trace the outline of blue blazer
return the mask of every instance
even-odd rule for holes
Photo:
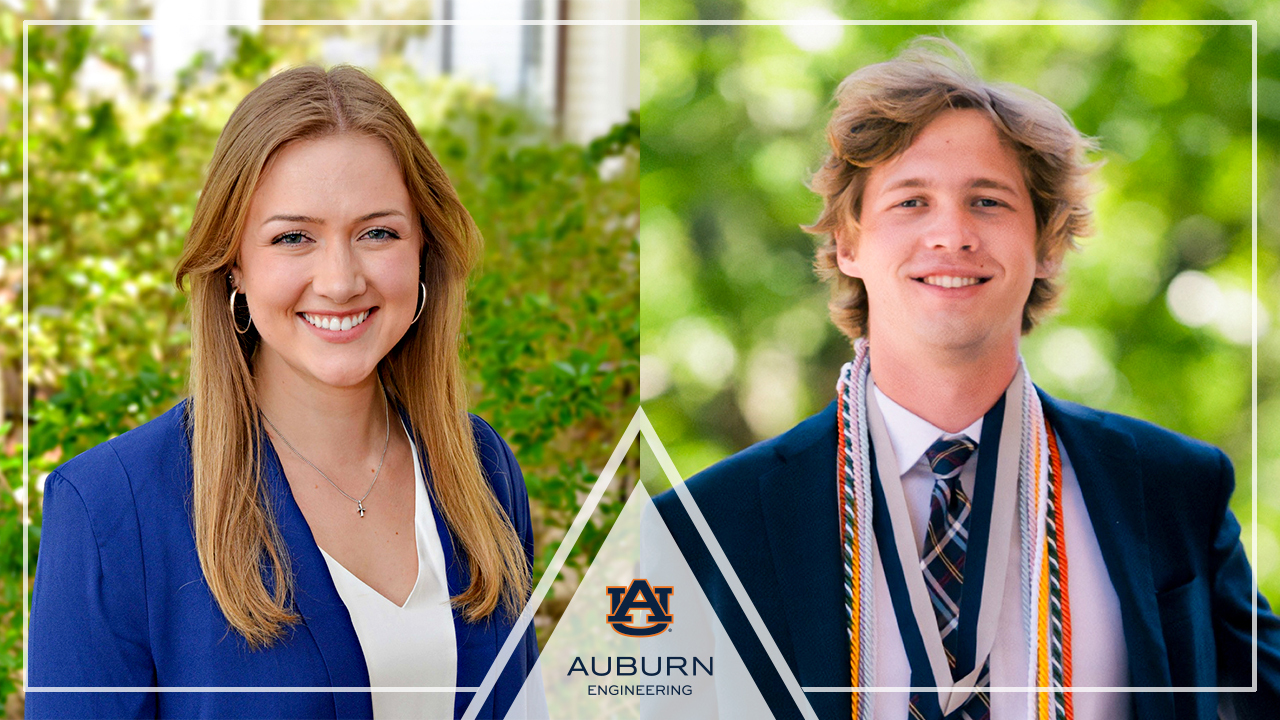
[[[369,692],[333,691],[270,693],[199,692],[61,693],[35,691],[36,687],[369,687],[369,677],[357,635],[270,443],[266,443],[267,491],[289,553],[295,583],[294,604],[302,620],[266,650],[252,651],[230,628],[207,587],[197,557],[190,512],[192,472],[184,402],[157,419],[82,454],[50,474],[44,484],[44,512],[29,629],[28,717],[372,718]],[[486,422],[473,416],[473,427],[484,474],[523,542],[527,558],[532,562],[533,545],[527,493],[520,469],[507,445]],[[471,624],[455,613],[459,687],[479,687],[516,619],[498,611],[485,621]],[[531,625],[480,712],[481,718],[504,717],[537,659],[536,637]],[[433,502],[433,511],[446,559],[449,592],[454,597],[469,586],[468,566]],[[461,717],[475,693],[455,695],[455,715]]]
[[[1234,484],[1231,463],[1220,450],[1141,421],[1052,399],[1041,392],[1045,411],[1073,465],[1112,582],[1119,598],[1132,687],[1245,686],[1252,685],[1252,572],[1239,538],[1241,528],[1227,506]],[[801,686],[845,687],[849,685],[848,638],[835,482],[837,435],[836,403],[782,435],[751,447],[688,480],[688,488]],[[777,718],[800,718],[800,713],[673,491],[654,499],[658,509]],[[1233,705],[1239,719],[1280,717],[1280,622],[1258,595],[1258,692],[1223,695],[1224,705]],[[1134,693],[1136,719],[1216,719],[1219,698],[1211,693]],[[849,718],[852,704],[848,693],[813,693],[806,696],[820,718]]]

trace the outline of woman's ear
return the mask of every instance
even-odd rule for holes
[[[237,291],[241,291],[241,272],[237,265],[233,265],[228,275],[228,279],[231,284]]]

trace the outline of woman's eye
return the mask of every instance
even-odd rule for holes
[[[917,198],[913,198],[899,203],[898,207],[910,208],[914,208],[922,206],[921,200]]]
[[[989,198],[982,198],[976,201],[979,207],[988,208],[994,208],[1000,205],[999,201]]]
[[[375,228],[370,230],[366,233],[366,237],[373,240],[399,239],[399,235],[390,229],[384,228]]]
[[[276,237],[271,244],[295,245],[303,243],[309,240],[302,232],[289,232]]]

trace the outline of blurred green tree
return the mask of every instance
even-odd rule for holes
[[[1262,223],[1258,233],[1257,524],[1252,524],[1251,486],[1254,451],[1251,418],[1254,213],[1251,201],[1253,26],[1245,25],[822,25],[835,17],[977,19],[996,13],[986,2],[846,3],[779,18],[777,6],[732,0],[711,5],[660,0],[645,7],[649,17],[799,19],[812,24],[785,26],[650,26],[642,31],[641,269],[641,402],[685,477],[750,444],[783,431],[831,402],[838,371],[852,351],[827,319],[826,290],[811,270],[815,239],[798,229],[816,218],[822,203],[805,185],[826,154],[825,129],[836,84],[857,68],[891,58],[918,34],[945,35],[965,50],[983,77],[1029,87],[1063,107],[1081,130],[1100,139],[1096,232],[1067,263],[1062,311],[1027,337],[1022,350],[1037,383],[1059,397],[1146,419],[1223,447],[1236,465],[1238,489],[1232,505],[1245,527],[1244,544],[1258,531],[1256,566],[1263,592],[1280,599],[1280,335],[1274,326],[1280,282],[1275,174],[1280,124],[1280,32],[1258,25],[1257,179]],[[1098,15],[1219,17],[1219,5],[1187,3],[1119,9],[1102,2],[1088,6]],[[1049,20],[1086,7],[1029,6],[1029,17]],[[1262,17],[1269,5],[1245,2],[1231,16]]]

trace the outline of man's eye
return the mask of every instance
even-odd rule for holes
[[[370,230],[366,233],[366,237],[373,240],[398,239],[399,235],[390,229],[384,228],[375,228]]]
[[[986,208],[994,208],[1000,205],[999,201],[989,198],[982,198],[977,201],[978,206]]]
[[[921,201],[917,198],[913,198],[899,203],[899,207],[913,208],[922,206]]]
[[[272,242],[272,244],[296,245],[307,241],[308,239],[302,232],[289,232],[276,237]]]

